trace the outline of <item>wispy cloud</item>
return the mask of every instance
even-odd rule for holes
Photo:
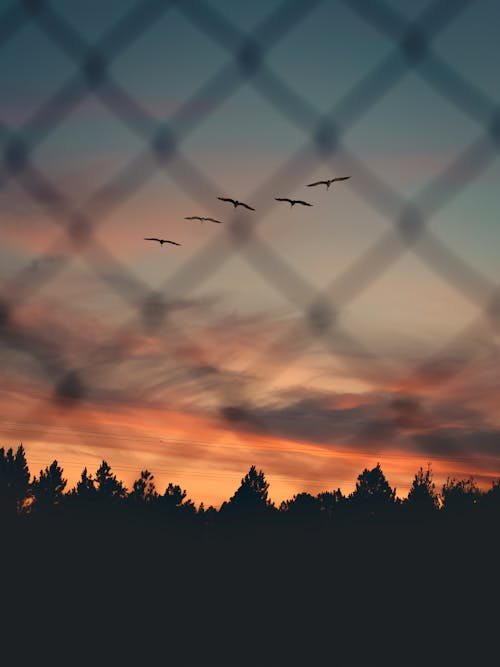
[[[300,321],[259,312],[252,315],[228,314],[223,298],[164,299],[165,315],[153,327],[141,317],[141,309],[133,309],[125,320],[111,309],[105,318],[101,303],[93,313],[91,298],[96,285],[80,286],[87,298],[70,303],[46,294],[15,309],[2,328],[1,360],[5,378],[2,397],[3,437],[24,439],[33,456],[33,444],[39,442],[37,462],[44,451],[77,469],[108,455],[129,477],[142,467],[157,468],[162,482],[172,469],[200,500],[206,490],[211,499],[227,497],[247,467],[255,462],[266,470],[283,498],[298,490],[351,486],[361,467],[381,461],[402,489],[418,466],[431,459],[442,476],[447,470],[491,478],[499,473],[498,441],[500,433],[493,396],[498,392],[498,379],[492,370],[497,353],[493,348],[468,364],[467,350],[457,350],[452,361],[445,355],[427,368],[410,356],[399,360],[399,372],[375,373],[368,360],[352,362],[351,350],[342,349],[336,356],[314,339],[306,326],[296,328],[301,334],[291,338],[288,334]],[[290,340],[290,349],[278,342]]]

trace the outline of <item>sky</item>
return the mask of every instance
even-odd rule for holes
[[[437,483],[472,475],[484,489],[500,475],[498,285],[500,281],[498,208],[500,91],[497,82],[499,4],[491,0],[452,3],[408,0],[295,2],[207,0],[181,3],[53,0],[38,12],[3,0],[0,4],[0,138],[3,161],[0,173],[0,447],[24,445],[33,475],[57,458],[72,487],[85,466],[93,472],[104,458],[128,486],[146,468],[153,472],[160,492],[170,482],[179,483],[194,501],[217,505],[232,495],[251,464],[265,471],[275,503],[299,493],[337,489],[350,493],[361,470],[380,462],[390,483],[403,498],[417,469],[430,463]],[[349,180],[330,186],[306,187],[316,180],[348,175]],[[253,205],[253,213],[216,199],[230,196]],[[311,207],[276,202],[274,196],[307,200]],[[223,224],[185,220],[192,215],[213,216]],[[162,246],[143,237],[167,238],[181,244]]]

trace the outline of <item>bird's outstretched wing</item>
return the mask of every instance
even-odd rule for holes
[[[273,198],[277,201],[283,201],[290,202],[290,204],[292,200],[288,198],[278,197]]]
[[[207,221],[209,221],[215,223],[221,224],[222,222],[222,221],[209,217],[205,217],[201,219]]]
[[[199,216],[189,216],[184,218],[184,219],[189,220],[197,220],[202,221],[205,219]]]
[[[306,206],[313,206],[313,204],[307,202],[302,200],[293,200],[293,203],[296,204],[300,204]]]
[[[164,239],[160,239],[155,237],[144,237],[144,240],[148,240],[155,241],[159,242],[162,246],[163,243],[167,243],[179,246],[182,244],[176,242]]]
[[[235,208],[238,206],[242,206],[247,209],[250,210],[254,211],[255,209],[248,205],[243,202],[230,198],[224,197],[217,197],[219,200],[228,202],[232,203]]]
[[[335,182],[348,180],[351,176],[344,176],[340,177],[335,177],[331,179],[323,180],[322,180],[308,184],[307,187],[311,187],[323,184],[324,184],[328,189],[331,184]]]

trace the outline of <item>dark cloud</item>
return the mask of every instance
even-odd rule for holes
[[[397,397],[390,402],[389,407],[393,414],[394,423],[396,426],[404,428],[414,426],[421,423],[423,417],[421,404],[417,399],[408,397]]]
[[[226,408],[222,415],[232,423],[237,423],[250,430],[299,441],[307,440],[319,443],[329,443],[335,441],[349,439],[364,426],[371,424],[377,424],[376,414],[371,405],[365,405],[349,408],[331,408],[328,403],[328,395],[314,395],[283,405],[276,404],[257,406],[247,406],[243,409],[232,406]]]
[[[486,456],[500,458],[500,429],[474,429],[469,430],[461,428],[438,428],[433,431],[414,435],[413,438],[423,452],[443,457],[458,458],[470,458]]]
[[[70,369],[62,347],[57,344],[50,334],[34,329],[28,329],[17,324],[13,318],[9,318],[0,331],[0,357],[4,371],[22,371],[26,375],[42,377],[51,382],[57,381]]]
[[[371,400],[362,404],[347,408],[335,407],[341,397],[318,393],[283,404],[274,404],[240,408],[233,406],[224,409],[223,414],[230,428],[271,435],[291,440],[321,444],[330,444],[355,451],[361,447],[372,451],[396,449],[414,453],[416,449],[427,456],[460,460],[487,456],[494,457],[500,456],[500,430],[488,426],[485,418],[480,412],[465,408],[450,401],[426,402],[412,396],[371,395]]]
[[[54,399],[56,403],[64,405],[73,405],[84,398],[85,394],[85,388],[77,372],[73,371],[68,371],[56,384],[54,395]]]

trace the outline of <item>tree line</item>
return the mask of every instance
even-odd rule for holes
[[[156,487],[154,476],[149,470],[142,470],[130,489],[115,475],[107,461],[103,460],[93,475],[85,467],[76,485],[69,490],[63,470],[56,459],[32,478],[29,469],[23,444],[16,448],[0,448],[0,518],[11,519],[18,517],[62,516],[67,517],[109,515],[162,517],[178,522],[183,519],[201,522],[205,524],[226,518],[261,519],[279,517],[298,522],[342,520],[359,518],[370,519],[398,518],[407,519],[429,519],[438,515],[457,516],[484,516],[493,511],[500,511],[500,479],[493,482],[488,490],[482,491],[473,478],[461,479],[449,477],[438,492],[430,465],[417,471],[414,477],[407,497],[403,499],[396,497],[396,489],[390,486],[379,463],[372,469],[366,468],[358,475],[354,491],[345,496],[340,489],[320,492],[316,496],[302,491],[277,506],[268,498],[269,485],[263,472],[252,465],[233,495],[218,508],[201,504],[197,507],[187,496],[187,492],[178,485],[169,482],[162,494]]]

